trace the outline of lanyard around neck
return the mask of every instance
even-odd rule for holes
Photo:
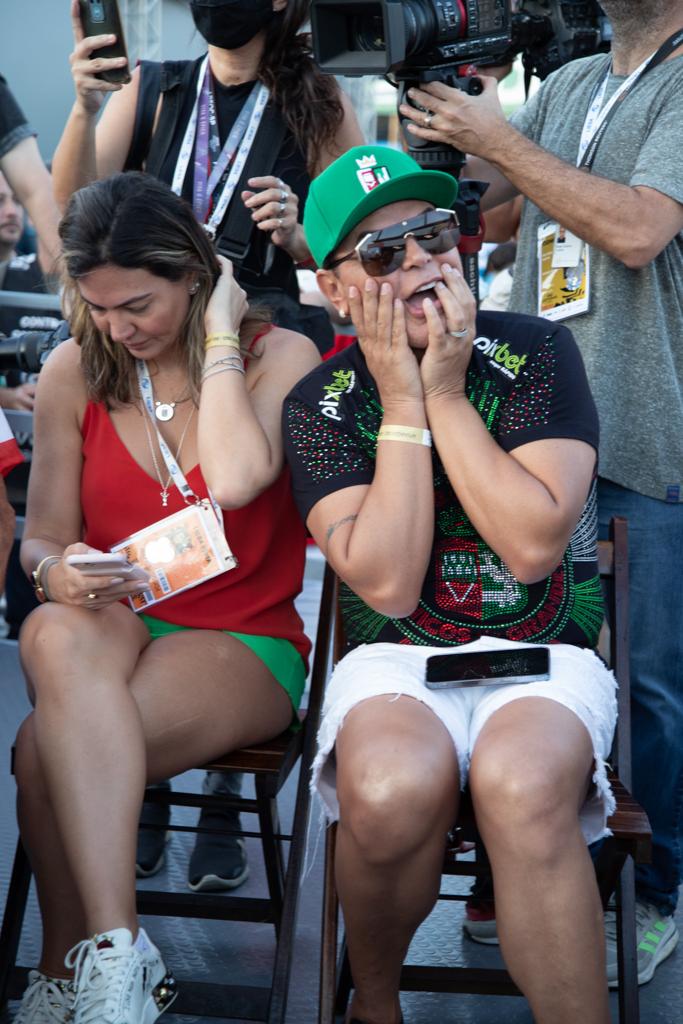
[[[618,105],[627,97],[644,74],[660,64],[683,43],[683,28],[667,38],[664,43],[631,73],[611,98],[603,110],[601,109],[609,77],[612,72],[611,62],[603,79],[594,92],[582,132],[577,159],[577,167],[591,169],[600,143],[609,123],[616,112]]]
[[[159,431],[154,409],[153,388],[150,376],[144,361],[138,359],[135,364],[140,392],[145,408],[154,428],[161,453],[172,481],[178,489],[187,504],[198,504],[202,502],[191,489],[176,459]],[[210,501],[219,523],[223,524],[222,511],[209,491],[208,493]]]
[[[234,125],[210,174],[208,174],[209,140],[211,113],[211,73],[207,54],[199,69],[195,101],[179,152],[171,187],[180,196],[194,146],[193,208],[198,220],[205,225],[209,234],[214,237],[230,203],[253,143],[269,98],[268,90],[261,82],[255,84]],[[210,197],[230,164],[230,170],[217,203],[207,221]]]

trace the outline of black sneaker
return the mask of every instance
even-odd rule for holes
[[[211,892],[229,890],[239,887],[247,878],[249,873],[244,840],[236,835],[225,835],[205,833],[198,833],[188,868],[188,886],[194,892],[206,891]],[[231,809],[221,810],[214,808],[203,808],[197,825],[208,828],[239,830],[241,826],[239,812]]]
[[[152,827],[139,828],[137,840],[136,865],[136,877],[141,878],[151,877],[161,870],[165,861],[165,847],[171,833],[167,830],[170,819],[170,807],[159,803],[144,801],[142,807],[139,824]],[[165,782],[148,788],[171,790],[170,782]]]

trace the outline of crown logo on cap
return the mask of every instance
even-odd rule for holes
[[[373,167],[377,164],[376,156],[372,154],[356,159],[357,166],[362,170],[368,168]]]

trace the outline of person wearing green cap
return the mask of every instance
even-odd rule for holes
[[[304,377],[284,401],[284,434],[296,502],[313,536],[342,581],[341,605],[349,651],[336,667],[327,691],[312,779],[331,821],[337,819],[337,886],[343,909],[355,990],[346,1022],[397,1024],[401,1019],[398,990],[401,965],[415,930],[433,906],[438,890],[445,838],[456,817],[460,789],[468,782],[494,874],[499,935],[506,962],[540,1024],[609,1024],[599,894],[586,844],[606,834],[606,820],[614,804],[605,771],[616,715],[614,678],[592,651],[603,618],[596,555],[595,486],[599,422],[578,351],[567,328],[531,317],[477,312],[461,272],[458,223],[451,209],[458,189],[450,175],[421,169],[410,156],[379,145],[351,148],[312,182],[303,224],[324,295],[353,318],[359,341]],[[551,644],[548,676],[539,680],[468,688],[426,686],[426,659],[445,652],[491,652]]]

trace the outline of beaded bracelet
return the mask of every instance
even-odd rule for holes
[[[411,427],[402,425],[383,425],[379,430],[377,438],[378,442],[384,440],[399,441],[431,447],[432,443],[431,433],[428,429]]]

